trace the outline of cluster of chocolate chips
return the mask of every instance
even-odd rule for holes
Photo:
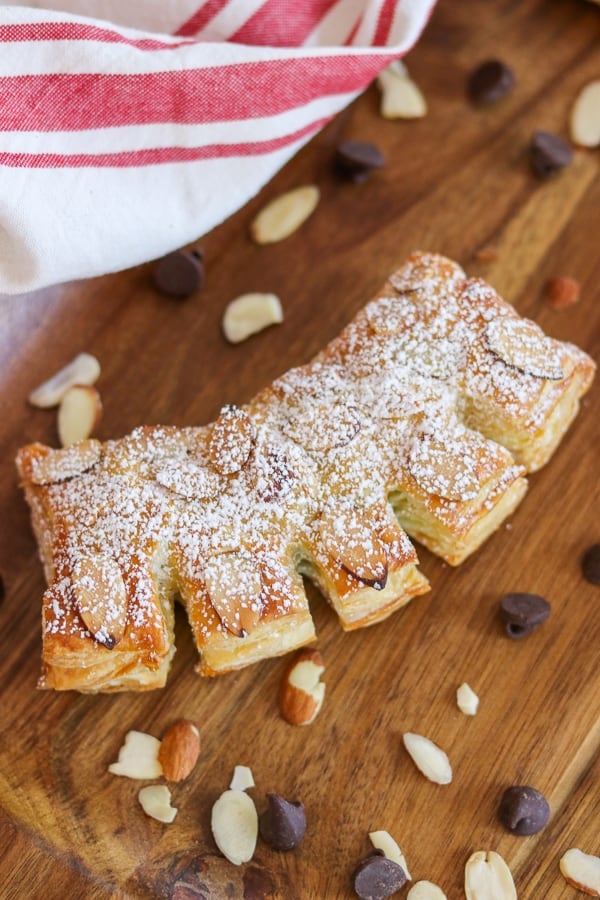
[[[496,103],[509,94],[516,82],[515,75],[508,65],[502,61],[494,59],[479,64],[469,75],[467,83],[467,94],[476,105],[488,105]],[[563,138],[550,132],[540,130],[535,132],[529,145],[529,157],[534,172],[541,179],[546,179],[555,175],[572,162],[573,154],[570,146]]]

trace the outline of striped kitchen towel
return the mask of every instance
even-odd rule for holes
[[[19,293],[57,282],[119,270],[162,255],[197,238],[246,203],[302,145],[370,83],[382,68],[408,51],[423,29],[435,0],[116,0],[32,0],[0,7],[0,293]]]

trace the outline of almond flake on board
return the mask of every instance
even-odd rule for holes
[[[378,75],[377,82],[382,94],[380,112],[383,117],[389,119],[401,118],[406,119],[422,118],[427,112],[427,104],[421,91],[409,75],[405,65],[399,60],[393,62]]]
[[[230,789],[221,794],[213,806],[211,817],[211,827],[214,839],[219,849],[228,860],[235,865],[241,865],[251,860],[255,851],[259,827],[257,810],[251,797],[243,791]]]
[[[373,846],[377,850],[381,850],[386,857],[401,866],[408,880],[412,880],[405,858],[399,846],[392,836],[385,830],[369,832],[369,838]]]
[[[494,851],[477,851],[470,856],[465,866],[465,888],[466,900],[517,900],[517,894],[511,871],[503,858]]]
[[[138,780],[149,780],[161,777],[163,773],[158,757],[161,742],[155,737],[149,734],[135,730],[130,730],[125,737],[124,743],[119,751],[118,761],[109,765],[108,771],[112,774]]]
[[[319,189],[313,185],[305,185],[289,191],[277,197],[265,206],[258,214],[253,221],[250,228],[251,236],[257,244],[265,244],[277,242],[290,236],[306,221],[315,210],[320,198]]]
[[[100,364],[95,357],[87,353],[80,353],[72,361],[29,394],[29,403],[39,408],[50,408],[58,405],[67,391],[74,385],[93,385],[100,375]]]
[[[567,882],[576,889],[592,896],[600,897],[600,857],[585,853],[576,848],[571,848],[560,858],[560,871]]]
[[[280,324],[283,320],[283,311],[280,299],[274,293],[262,293],[254,292],[244,294],[231,301],[226,307],[222,321],[222,327],[225,338],[231,343],[238,343],[274,324]]]
[[[169,788],[164,785],[150,785],[141,789],[138,794],[138,799],[142,808],[147,815],[159,821],[167,824],[172,823],[177,814],[178,810],[171,806],[171,794]]]
[[[440,784],[449,784],[452,780],[452,768],[446,753],[429,739],[423,736],[413,733],[404,733],[403,738],[404,746],[416,766],[428,780]]]
[[[102,404],[100,394],[94,386],[88,385],[73,385],[64,395],[59,406],[57,420],[57,427],[60,443],[64,447],[86,440],[91,436],[101,418],[102,412]]]

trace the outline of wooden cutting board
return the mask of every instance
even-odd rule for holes
[[[600,591],[580,576],[582,550],[600,539],[598,480],[600,403],[597,385],[550,465],[530,479],[530,492],[515,515],[475,556],[455,571],[421,549],[421,565],[433,589],[380,626],[346,635],[315,590],[309,593],[326,667],[327,699],[319,718],[309,728],[290,728],[278,715],[276,697],[286,660],[273,660],[216,680],[201,680],[194,672],[195,653],[183,615],[178,614],[176,657],[167,688],[156,693],[97,696],[37,692],[43,576],[12,462],[19,446],[34,439],[56,444],[55,414],[27,406],[28,392],[82,349],[96,354],[103,366],[99,386],[106,407],[98,437],[120,436],[141,423],[201,424],[213,419],[224,402],[242,403],[281,372],[306,361],[335,335],[410,250],[442,251],[485,279],[553,336],[577,342],[594,356],[600,350],[599,151],[576,151],[573,165],[553,181],[541,184],[529,171],[525,146],[536,128],[565,134],[569,109],[581,86],[600,75],[600,9],[578,0],[466,2],[441,1],[422,40],[407,62],[428,100],[430,114],[419,122],[388,122],[378,116],[378,92],[373,86],[296,157],[252,203],[201,241],[207,264],[207,288],[185,303],[162,298],[150,286],[150,266],[0,301],[2,408],[0,468],[1,569],[6,589],[0,612],[0,892],[2,898],[213,897],[327,900],[352,896],[349,874],[369,849],[367,831],[387,828],[401,844],[414,878],[437,881],[449,898],[461,898],[464,862],[474,849],[496,849],[509,861],[521,898],[575,898],[559,874],[558,859],[571,845],[598,855],[600,826]],[[219,856],[210,834],[210,810],[238,763],[253,768],[259,808],[268,790],[305,802],[309,824],[305,840],[295,852],[279,855],[260,842],[253,863],[238,870]],[[172,788],[179,815],[170,827],[146,818],[136,800],[139,784],[107,774],[127,730],[135,728],[160,736],[171,721],[182,716],[197,720],[202,736],[202,755],[190,780]],[[303,183],[318,183],[323,196],[316,214],[299,232],[281,244],[257,248],[246,235],[253,215],[268,198]],[[238,346],[228,346],[220,335],[220,317],[229,299],[250,290],[275,291],[283,300],[286,322]],[[513,838],[497,821],[498,800],[505,786],[527,782],[544,792],[553,808],[550,824],[534,838]],[[498,598],[507,591],[536,591],[552,601],[552,616],[542,628],[521,643],[506,639],[497,615]],[[475,109],[465,100],[465,79],[477,61],[498,56],[514,67],[518,84],[510,96],[493,108]],[[333,148],[341,137],[376,141],[388,163],[364,185],[342,184],[330,171]],[[417,772],[401,747],[401,734],[409,729],[430,736],[448,752],[456,774],[450,786],[433,786]],[[582,300],[568,311],[552,311],[542,299],[542,285],[554,274],[570,274],[582,283]],[[482,698],[479,715],[469,720],[456,709],[455,690],[465,679]],[[498,258],[484,263],[474,256],[483,245],[493,245]]]

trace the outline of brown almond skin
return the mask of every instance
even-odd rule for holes
[[[282,679],[279,697],[280,714],[290,725],[303,725],[310,724],[318,713],[315,700],[310,694],[292,685],[289,680],[290,673],[299,663],[309,661],[320,667],[324,665],[323,659],[319,651],[313,648],[305,648],[300,650],[286,670]]]
[[[161,765],[166,780],[178,782],[186,779],[191,773],[197,761],[200,750],[200,738],[194,723],[185,719],[180,719],[169,726],[162,739],[158,754],[158,759]]]

